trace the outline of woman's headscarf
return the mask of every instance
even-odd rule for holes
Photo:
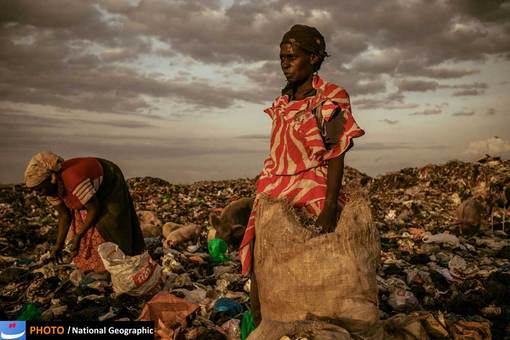
[[[65,161],[62,158],[48,151],[36,153],[29,162],[25,171],[24,175],[25,179],[25,183],[27,187],[34,187],[40,184],[48,178],[52,178],[52,183],[56,183],[56,173],[60,170],[62,162]]]
[[[289,43],[295,45],[308,52],[316,55],[322,59],[328,56],[326,50],[326,46],[324,38],[320,32],[316,28],[304,25],[298,24],[293,26],[292,26],[290,30],[284,35],[280,44]]]

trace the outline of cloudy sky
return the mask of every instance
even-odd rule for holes
[[[0,5],[0,154],[3,164],[0,171],[0,182],[20,182],[25,165],[33,154],[41,150],[52,150],[66,158],[89,155],[104,157],[120,165],[127,176],[156,176],[175,182],[255,176],[259,172],[269,147],[270,121],[263,112],[285,84],[278,63],[279,43],[282,35],[296,22],[316,26],[325,36],[329,55],[320,72],[321,76],[346,88],[350,94],[355,118],[366,133],[347,154],[346,163],[372,176],[405,167],[444,162],[451,159],[473,160],[486,152],[508,158],[510,154],[510,1],[478,0],[424,1],[415,0],[313,1],[243,1],[231,0],[181,1],[107,0],[103,1],[1,0]]]

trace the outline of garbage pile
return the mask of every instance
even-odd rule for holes
[[[158,335],[163,339],[244,339],[253,327],[249,311],[249,279],[240,275],[240,264],[237,250],[218,239],[209,221],[210,212],[218,213],[236,199],[255,196],[255,179],[199,182],[188,185],[172,184],[157,178],[143,177],[128,180],[149,253],[160,276],[158,290],[141,296],[131,293],[117,294],[109,274],[82,274],[69,263],[59,264],[44,260],[56,237],[56,216],[45,199],[37,196],[21,185],[0,185],[0,320],[20,319],[141,320],[151,319],[155,321]],[[347,196],[352,188],[361,188],[368,193],[381,240],[381,264],[377,273],[380,316],[382,320],[398,320],[412,328],[411,315],[425,330],[429,338],[503,339],[510,334],[510,253],[509,222],[510,161],[487,157],[472,163],[453,161],[443,164],[407,169],[372,178],[351,168],[346,168],[344,179]],[[289,334],[288,339],[299,338]]]
[[[371,179],[368,185],[372,205],[381,238],[381,266],[378,272],[379,299],[382,318],[388,318],[396,312],[425,314],[431,321],[426,323],[438,337],[456,336],[462,338],[485,339],[489,328],[494,339],[504,339],[510,332],[510,240],[508,191],[510,187],[510,162],[487,157],[475,163],[452,161],[442,165],[430,165],[420,168],[411,168]],[[463,217],[458,208],[468,199],[475,199],[480,206],[481,224],[470,228],[462,228]]]

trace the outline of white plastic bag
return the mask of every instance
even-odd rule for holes
[[[115,243],[107,242],[102,244],[98,247],[98,251],[101,258],[107,271],[110,272],[113,285],[113,289],[116,294],[120,294],[124,293],[134,296],[139,296],[154,293],[159,289],[161,281],[161,269],[160,265],[153,261],[147,251],[142,254],[134,256],[126,256],[123,252]]]

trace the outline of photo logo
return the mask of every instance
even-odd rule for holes
[[[26,340],[26,335],[25,333],[26,329],[26,325],[25,321],[0,321],[0,340]]]

